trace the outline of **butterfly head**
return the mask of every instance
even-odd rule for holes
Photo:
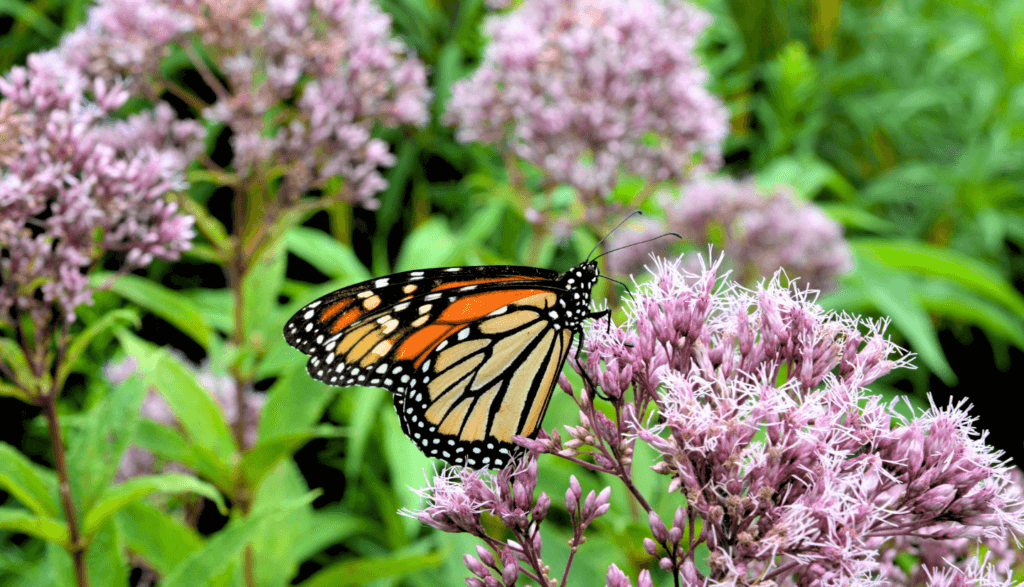
[[[560,302],[564,309],[565,327],[573,330],[577,329],[582,321],[590,312],[591,292],[598,279],[599,272],[597,263],[593,261],[586,261],[562,274],[559,279],[566,292]]]

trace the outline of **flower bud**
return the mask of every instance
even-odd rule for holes
[[[550,497],[545,493],[542,492],[538,498],[534,507],[532,515],[533,520],[537,522],[543,521],[546,517],[551,503]]]
[[[505,585],[511,586],[515,584],[518,579],[520,570],[518,563],[514,561],[505,565],[502,575],[502,580]]]
[[[656,542],[652,539],[646,536],[643,541],[644,549],[649,555],[653,556],[657,556],[657,551],[658,547]]]
[[[479,577],[484,578],[490,576],[490,574],[486,567],[476,558],[469,554],[463,554],[463,561],[465,565],[471,572]]]
[[[649,524],[652,531],[652,534],[658,542],[665,542],[667,538],[667,529],[656,512],[652,510],[649,514]]]

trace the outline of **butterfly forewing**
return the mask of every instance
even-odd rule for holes
[[[511,440],[514,435],[534,436],[540,424],[575,333],[588,310],[590,292],[597,270],[586,263],[563,276],[546,269],[503,266],[471,267],[410,271],[360,283],[324,296],[301,309],[285,324],[285,340],[311,357],[306,367],[311,376],[334,386],[362,385],[382,387],[392,391],[403,429],[424,453],[452,463],[480,467],[502,467],[518,448]]]

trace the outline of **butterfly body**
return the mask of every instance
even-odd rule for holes
[[[574,335],[582,332],[582,321],[595,315],[590,310],[591,291],[599,275],[596,263],[590,260],[562,274],[540,268],[507,266],[459,267],[402,272],[337,290],[305,306],[285,324],[284,335],[288,343],[311,357],[306,368],[311,377],[336,386],[361,385],[390,389],[404,432],[426,454],[453,464],[481,468],[503,467],[520,448],[511,441],[514,435],[535,436],[571,346]]]

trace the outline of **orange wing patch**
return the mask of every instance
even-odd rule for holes
[[[463,297],[446,308],[439,318],[439,322],[454,323],[464,323],[478,320],[490,313],[503,307],[520,301],[538,294],[547,293],[542,290],[530,289],[519,289],[519,290],[487,292]]]

